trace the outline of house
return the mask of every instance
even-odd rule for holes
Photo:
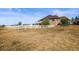
[[[39,21],[36,23],[40,25],[41,24],[43,20],[47,19],[50,24],[50,25],[54,25],[55,26],[59,24],[60,22],[60,18],[56,15],[49,15],[45,17],[39,20]]]

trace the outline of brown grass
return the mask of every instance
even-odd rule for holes
[[[58,26],[54,28],[46,29],[29,29],[23,30],[25,29],[20,30],[20,31],[12,29],[8,29],[0,30],[0,35],[1,33],[0,38],[0,50],[7,51],[63,51],[61,50],[66,51],[75,51],[79,50],[79,26],[75,25],[69,25],[71,26],[66,26],[64,27]]]

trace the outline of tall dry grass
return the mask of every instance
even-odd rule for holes
[[[5,51],[9,50],[7,51],[63,51],[61,50],[66,51],[75,51],[79,50],[79,26],[75,25],[69,25],[71,26],[66,26],[64,27],[58,26],[54,28],[44,29],[45,28],[41,29],[25,29],[27,30],[23,29],[19,30],[20,31],[13,29],[5,29],[0,31],[0,35],[1,33],[0,38],[0,50],[3,51],[1,50]]]

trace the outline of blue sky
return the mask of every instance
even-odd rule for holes
[[[79,8],[0,8],[0,22],[1,26],[3,24],[9,25],[16,24],[20,21],[23,23],[27,24],[31,24],[36,22],[40,19],[48,15],[54,15],[63,16],[67,16],[69,18],[76,17],[74,16],[79,16]]]

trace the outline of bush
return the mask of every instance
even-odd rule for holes
[[[42,20],[41,25],[49,25],[50,24],[48,20],[47,19],[43,19],[45,20]]]
[[[79,25],[79,21],[75,22],[72,24]]]
[[[77,25],[79,25],[79,21],[77,21]]]
[[[0,26],[3,27],[5,27],[5,25]]]
[[[69,25],[69,23],[67,19],[61,19],[61,25],[64,26]]]
[[[0,30],[3,30],[5,27],[5,25],[0,25]]]
[[[22,25],[22,22],[18,22],[18,25]]]

